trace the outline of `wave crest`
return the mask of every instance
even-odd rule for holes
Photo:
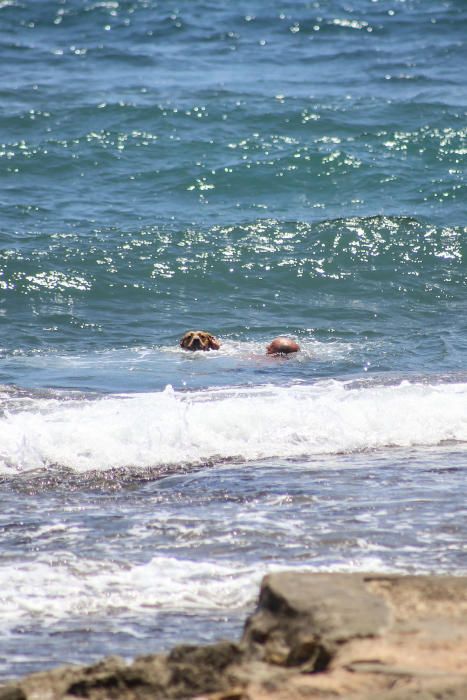
[[[279,387],[265,386],[252,389],[208,390],[190,393],[177,393],[169,386],[162,392],[70,401],[64,402],[48,399],[34,399],[27,410],[6,411],[0,422],[0,471],[7,474],[60,466],[77,472],[102,471],[117,468],[155,468],[168,465],[193,466],[227,460],[255,460],[267,458],[291,459],[305,456],[379,449],[389,447],[436,446],[448,441],[467,441],[467,384],[412,384],[406,381],[393,386],[365,386],[336,381],[327,381],[305,386]]]

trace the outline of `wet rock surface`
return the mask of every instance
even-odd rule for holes
[[[117,699],[121,700],[195,698],[199,700],[291,700],[308,697],[320,698],[337,697],[367,700],[377,697],[383,700],[465,700],[467,696],[467,577],[431,576],[389,576],[365,574],[317,574],[284,572],[267,576],[262,583],[257,609],[247,620],[243,636],[239,643],[224,641],[205,646],[183,645],[175,647],[170,653],[140,657],[130,664],[115,656],[88,667],[64,667],[32,675],[0,688],[0,700],[55,700],[85,698],[92,700]]]

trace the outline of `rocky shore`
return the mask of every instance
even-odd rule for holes
[[[181,645],[164,654],[141,656],[130,664],[115,656],[88,667],[64,667],[30,676],[0,688],[0,700],[75,700],[83,697],[92,700],[153,700],[191,698],[199,700],[297,700],[307,698],[346,698],[358,700],[465,700],[467,696],[467,577],[374,575],[370,574],[316,574],[283,572],[267,576],[262,583],[257,609],[246,622],[243,636],[239,642],[224,641],[205,646]]]

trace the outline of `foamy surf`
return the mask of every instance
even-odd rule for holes
[[[311,455],[328,454],[397,447],[436,446],[448,441],[467,442],[467,384],[428,384],[404,382],[389,386],[365,386],[336,381],[287,387],[265,386],[253,388],[235,388],[194,392],[176,392],[169,386],[162,392],[65,401],[43,398],[32,398],[16,410],[12,408],[11,399],[0,420],[0,473],[10,474],[54,466],[65,467],[80,472],[130,467],[144,468],[171,465],[195,465],[235,459],[254,460],[269,458],[289,459]]]
[[[40,556],[37,560],[12,565],[5,564],[0,570],[2,582],[2,594],[0,598],[0,628],[4,634],[16,626],[24,624],[46,626],[55,624],[59,621],[92,618],[102,618],[124,612],[126,616],[146,616],[152,611],[199,613],[243,610],[253,605],[261,579],[267,573],[283,569],[317,570],[316,566],[273,563],[248,566],[235,561],[218,562],[212,561],[198,561],[158,555],[146,562],[130,566],[114,561],[83,558],[67,553],[59,557]],[[337,570],[350,571],[361,569],[385,570],[379,557],[362,554],[360,558],[329,568]]]

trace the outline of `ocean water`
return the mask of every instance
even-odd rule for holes
[[[465,166],[467,150],[467,7],[464,0],[242,0],[232,3],[203,0],[0,0],[0,680],[65,663],[90,663],[109,653],[129,658],[175,644],[238,637],[264,574],[276,570],[467,573],[467,236]],[[179,347],[179,338],[190,328],[209,329],[223,341],[219,352],[189,353]],[[265,346],[278,333],[296,337],[302,351],[290,357],[266,357]]]

